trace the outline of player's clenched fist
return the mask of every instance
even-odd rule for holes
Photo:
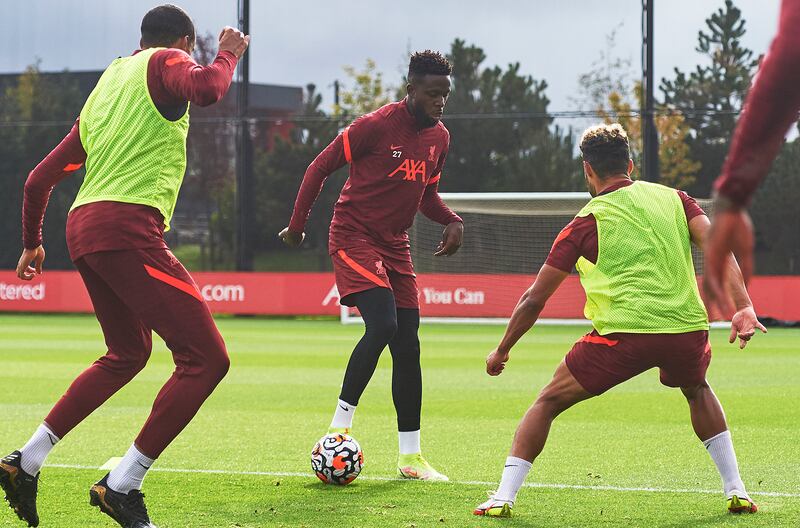
[[[237,58],[241,58],[248,46],[250,41],[250,35],[245,35],[237,29],[229,26],[226,26],[221,32],[219,38],[219,51],[228,51],[234,54]]]
[[[489,375],[496,376],[500,374],[505,367],[505,363],[509,360],[509,353],[494,349],[488,356],[486,360],[486,370]]]
[[[278,236],[287,246],[295,248],[301,245],[305,237],[305,233],[300,231],[300,233],[292,231],[287,227],[280,232]]]
[[[28,281],[32,280],[35,275],[40,275],[42,272],[42,267],[45,257],[45,249],[40,245],[34,249],[24,249],[17,266],[16,271],[18,278]]]

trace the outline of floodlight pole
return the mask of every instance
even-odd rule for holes
[[[249,58],[251,53],[249,49],[238,62],[237,83],[237,112],[238,116],[236,141],[237,145],[236,170],[236,203],[235,218],[236,225],[235,248],[235,262],[237,271],[253,271],[253,238],[254,210],[253,151],[249,120]],[[238,14],[239,28],[245,35],[249,34],[250,0],[238,0]]]
[[[654,63],[653,59],[654,43],[653,17],[654,13],[654,0],[642,0],[642,56],[644,107],[641,115],[643,136],[642,171],[641,179],[648,181],[659,181],[659,146],[658,133],[655,125],[654,74]]]

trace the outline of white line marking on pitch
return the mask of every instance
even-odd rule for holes
[[[630,487],[594,485],[561,484],[551,483],[524,483],[523,487],[534,488],[630,492],[685,493],[721,494],[720,490],[684,488]],[[194,474],[219,474],[253,476],[315,478],[313,474],[298,472],[237,471],[206,469],[157,468],[150,469],[151,472]],[[751,495],[778,497],[800,498],[800,493],[761,491],[750,491]],[[449,481],[449,484],[459,485],[482,486],[496,487],[498,482],[474,481]],[[98,468],[91,466],[64,464],[47,464],[46,467],[69,469],[90,470],[98,470]],[[382,481],[409,481],[398,477],[361,476],[359,480]]]

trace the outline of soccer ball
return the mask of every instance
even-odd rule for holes
[[[353,481],[362,470],[364,461],[363,453],[359,444],[355,439],[345,434],[327,434],[318,441],[312,450],[311,459],[312,468],[316,476],[324,483],[331,484],[346,485]]]

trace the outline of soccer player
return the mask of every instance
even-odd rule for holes
[[[49,452],[64,436],[128,382],[145,366],[150,355],[152,330],[162,337],[172,352],[176,369],[156,398],[150,416],[119,465],[90,488],[91,503],[126,528],[143,528],[151,525],[140,489],[147,470],[193,417],[230,368],[225,344],[194,281],[166,245],[162,234],[168,228],[186,166],[186,141],[189,123],[188,104],[209,105],[220,99],[229,87],[235,67],[250,39],[229,26],[220,33],[218,57],[207,67],[199,67],[190,56],[195,44],[195,29],[191,18],[177,6],[163,5],[150,10],[141,21],[141,49],[129,57],[116,59],[106,70],[84,105],[78,120],[64,140],[30,174],[25,185],[23,208],[23,251],[16,271],[20,279],[31,280],[41,272],[45,256],[41,234],[44,212],[53,186],[86,163],[86,175],[67,220],[67,241],[71,257],[86,286],[108,347],[107,353],[77,377],[26,444],[0,461],[0,484],[12,509],[31,527],[40,524],[36,506],[39,472]]]
[[[705,250],[704,290],[709,299],[726,307],[730,304],[724,290],[727,254],[732,250],[737,256],[746,280],[751,276],[753,268],[753,227],[746,209],[760,182],[765,178],[790,126],[797,122],[800,105],[800,90],[795,89],[800,83],[800,10],[800,0],[783,0],[781,5],[779,29],[763,61],[745,102],[743,113],[735,131],[729,153],[720,176],[715,183],[716,199],[714,217]]]
[[[399,473],[406,478],[429,480],[448,480],[422,457],[420,446],[420,420],[422,397],[422,381],[420,363],[418,290],[411,258],[408,231],[418,210],[434,221],[446,226],[435,256],[452,255],[460,248],[463,235],[463,221],[444,204],[438,194],[438,186],[449,145],[449,134],[441,120],[450,91],[451,64],[441,54],[428,50],[414,54],[410,59],[406,98],[357,119],[340,134],[308,167],[298,194],[290,224],[279,235],[286,244],[296,248],[303,240],[307,218],[326,178],[345,164],[350,164],[350,175],[336,203],[330,229],[329,246],[342,305],[358,307],[365,322],[365,333],[352,352],[329,432],[350,432],[357,404],[376,367],[380,355],[388,343],[393,360],[392,389],[399,433]]]
[[[694,200],[684,193],[658,184],[630,180],[632,166],[627,135],[619,124],[594,126],[585,131],[580,142],[585,177],[592,199],[560,233],[532,287],[524,293],[514,311],[501,343],[487,358],[486,371],[494,377],[503,371],[513,345],[533,326],[549,298],[575,266],[587,295],[585,314],[595,329],[580,339],[557,368],[551,382],[543,389],[520,423],[496,493],[474,510],[475,515],[510,516],[518,491],[545,443],[552,422],[559,414],[580,401],[596,396],[652,367],[659,367],[663,385],[680,388],[688,402],[693,429],[705,446],[721,474],[729,512],[755,512],[758,508],[750,499],[740,476],[723,409],[704,377],[711,358],[707,314],[699,294],[690,251],[690,241],[702,247],[710,222]],[[729,286],[738,310],[732,320],[731,343],[738,335],[742,349],[760,326],[734,258],[729,256]]]

